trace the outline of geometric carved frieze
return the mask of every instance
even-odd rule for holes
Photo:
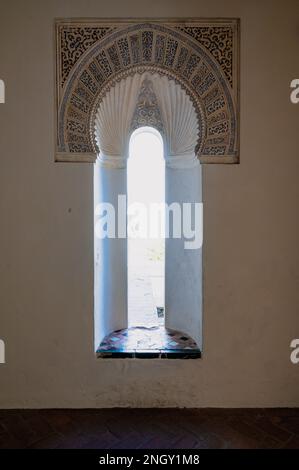
[[[192,102],[198,119],[199,131],[195,152],[202,163],[234,163],[239,161],[239,23],[238,19],[220,20],[211,19],[145,20],[75,20],[56,20],[56,91],[57,109],[56,160],[65,161],[94,161],[99,151],[94,133],[96,112],[102,99],[117,82],[131,75],[149,73],[167,77],[172,80],[184,90]],[[138,115],[138,98],[134,117],[136,126],[143,115],[140,107]],[[159,121],[159,110],[152,107],[152,116],[162,128],[164,124]]]

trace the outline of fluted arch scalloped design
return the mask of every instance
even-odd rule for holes
[[[100,153],[100,158],[102,162],[111,167],[123,167],[128,156],[129,139],[133,129],[135,109],[142,109],[145,115],[148,108],[153,112],[156,107],[160,117],[160,125],[158,129],[163,133],[165,148],[165,158],[170,166],[189,166],[194,160],[195,150],[200,132],[198,119],[191,99],[178,84],[164,76],[147,73],[141,74],[136,74],[116,83],[103,98],[100,102],[95,116],[95,137]],[[144,103],[144,94],[140,96],[140,91],[143,86],[143,93],[147,92],[145,83],[150,89],[147,95],[149,103]],[[147,122],[145,116],[142,125],[152,125],[157,128],[152,122]]]
[[[96,143],[93,137],[97,102],[119,81],[126,77],[147,72],[161,75],[161,83],[168,83],[168,88],[162,92],[171,95],[172,102],[163,99],[161,111],[165,120],[171,106],[183,99],[180,94],[189,96],[200,124],[196,148],[198,156],[202,162],[237,162],[239,157],[238,88],[238,22],[234,20],[224,20],[218,21],[198,20],[191,22],[168,21],[165,25],[156,20],[143,22],[105,22],[97,21],[91,24],[77,21],[57,24],[57,51],[58,55],[57,78],[57,98],[58,102],[56,159],[66,161],[94,161],[97,153]],[[169,152],[174,154],[185,129],[190,129],[180,115],[181,123],[180,132],[176,121],[172,122],[173,129],[166,128],[168,133],[178,132],[177,136],[168,137]],[[80,45],[80,51],[72,49],[74,41],[62,39],[67,37],[64,31],[72,31],[68,38],[74,38],[75,33],[81,37],[75,43]],[[109,129],[112,140],[114,131]],[[180,118],[177,112],[175,120]]]
[[[126,156],[127,149],[127,145],[133,117],[133,113],[136,106],[138,93],[142,80],[142,76],[138,74],[128,77],[115,84],[103,98],[99,105],[95,119],[95,137],[98,148],[105,156]]]
[[[165,75],[153,81],[154,90],[156,94],[163,118],[168,156],[185,155],[194,154],[198,141],[203,133],[191,99],[182,88],[173,81],[168,79]]]

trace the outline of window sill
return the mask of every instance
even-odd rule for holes
[[[201,352],[196,343],[191,337],[184,333],[166,328],[164,326],[142,327],[137,326],[115,331],[105,337],[99,346],[96,353],[98,358],[121,358],[144,359],[192,359],[201,357]]]
[[[120,350],[107,350],[103,351],[99,350],[97,352],[97,358],[102,358],[133,359],[194,359],[201,358],[201,351],[198,349],[187,350],[185,349],[179,350],[171,349],[173,350],[134,350],[130,351]]]

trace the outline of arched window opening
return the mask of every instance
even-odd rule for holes
[[[163,141],[159,132],[150,127],[142,127],[133,132],[130,140],[129,151],[129,157],[127,167],[127,190],[128,264],[128,327],[143,327],[150,328],[164,325],[165,304],[164,299],[165,273],[165,162],[163,154]]]
[[[100,104],[95,116],[95,134],[99,150],[94,180],[95,224],[94,304],[95,308],[95,347],[99,357],[177,357],[181,358],[200,357],[202,345],[202,207],[201,168],[195,152],[200,126],[192,101],[179,85],[166,77],[146,72],[142,75],[130,76],[117,83],[105,96]],[[150,124],[155,127],[138,127]]]

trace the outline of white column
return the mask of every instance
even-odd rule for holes
[[[104,337],[113,331],[127,327],[127,243],[126,238],[119,238],[117,233],[118,203],[118,195],[126,195],[126,169],[123,159],[118,159],[118,164],[114,159],[114,164],[107,163],[103,157],[95,165],[94,181],[95,209],[98,203],[104,202],[112,204],[115,209],[116,223],[115,227],[116,233],[116,238],[110,238],[98,239],[95,235],[95,244],[94,248],[95,262],[94,284],[95,298],[95,347],[97,348]]]
[[[196,249],[185,249],[183,235],[180,239],[170,238],[166,239],[165,270],[165,305],[166,327],[184,332],[190,335],[197,343],[200,348],[202,347],[202,248]],[[166,176],[166,203],[169,204],[176,202],[182,204],[188,202],[202,202],[201,167],[198,161],[193,158],[193,164],[191,163],[192,158],[187,158],[185,168],[184,167],[184,158],[175,157],[173,160],[171,156],[167,159]]]

